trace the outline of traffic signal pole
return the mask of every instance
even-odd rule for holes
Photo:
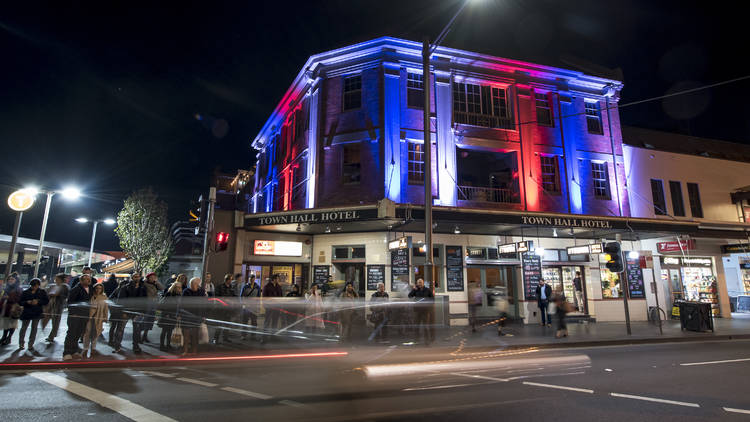
[[[201,281],[205,283],[209,259],[210,244],[214,227],[214,213],[216,198],[216,187],[210,187],[209,197],[208,216],[206,220],[206,225],[204,235],[203,255],[202,260]]]

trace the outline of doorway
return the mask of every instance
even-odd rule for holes
[[[575,307],[577,305],[575,292],[574,281],[577,272],[581,272],[581,286],[583,295],[582,308],[577,312],[571,314],[582,314],[587,315],[586,282],[583,276],[584,272],[580,266],[547,266],[543,268],[543,277],[546,283],[549,284],[553,292],[562,290],[563,294],[567,301]]]
[[[517,315],[516,303],[514,295],[514,287],[516,280],[516,272],[514,266],[500,266],[489,265],[485,266],[467,266],[467,280],[471,286],[471,282],[479,282],[481,287],[482,295],[482,302],[477,314],[482,317],[497,317],[499,312],[498,307],[498,301],[503,300],[507,300],[509,305],[507,312],[509,316],[515,318]]]
[[[334,278],[334,282],[339,281],[344,281],[340,287],[340,288],[344,288],[347,283],[352,283],[355,291],[356,291],[359,297],[364,297],[366,293],[365,290],[365,282],[364,278],[365,270],[365,263],[335,263],[333,264],[335,271]]]

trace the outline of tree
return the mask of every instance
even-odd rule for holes
[[[123,208],[118,214],[115,232],[119,239],[121,247],[127,257],[133,259],[136,273],[144,270],[157,271],[166,263],[173,251],[173,240],[170,233],[167,215],[167,206],[165,202],[158,199],[157,195],[149,188],[136,191],[125,199]]]

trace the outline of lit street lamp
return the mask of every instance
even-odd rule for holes
[[[61,194],[65,199],[74,200],[78,199],[81,195],[81,193],[79,189],[72,187],[67,187],[59,191],[41,191],[34,187],[26,188],[26,191],[35,196],[42,192],[47,196],[45,208],[37,253],[33,277],[36,278],[38,275],[42,254],[47,225],[52,198],[57,193]]]
[[[8,257],[5,268],[4,280],[7,280],[11,272],[14,259],[15,248],[19,234],[20,226],[23,214],[23,212],[29,209],[33,206],[36,197],[34,193],[27,189],[22,189],[14,192],[9,195],[7,202],[10,209],[16,212],[16,215],[11,242],[9,248]],[[22,266],[22,262],[19,264]]]
[[[113,225],[117,222],[111,218],[101,220],[92,220],[93,224],[92,235],[89,254],[87,266],[91,266],[95,241],[97,227],[100,222],[109,225]],[[80,217],[75,219],[76,222],[83,223],[88,223],[90,220],[84,217]]]

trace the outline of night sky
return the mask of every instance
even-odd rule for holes
[[[55,198],[47,240],[88,246],[91,228],[74,222],[75,217],[105,218],[116,215],[125,196],[134,189],[150,186],[169,203],[171,220],[186,219],[191,200],[206,190],[214,168],[231,171],[252,166],[251,142],[309,55],[385,35],[420,40],[425,34],[434,38],[460,5],[459,0],[348,1],[190,2],[102,2],[77,4],[20,2],[4,5],[0,20],[0,135],[3,163],[0,173],[0,195],[4,201],[10,191],[29,184],[55,189],[69,184],[80,186],[88,197],[74,204]],[[620,102],[624,103],[746,75],[740,64],[747,23],[742,13],[707,3],[648,1],[576,1],[478,0],[465,11],[443,44],[450,47],[570,68],[571,59],[623,71],[625,86]],[[747,96],[750,80],[693,94],[621,109],[622,122],[627,124],[741,142],[750,141]],[[21,235],[38,238],[44,202],[40,200],[24,218]],[[97,240],[98,250],[118,248],[112,229],[101,228]],[[0,232],[10,234],[14,219],[5,205],[0,212]]]

